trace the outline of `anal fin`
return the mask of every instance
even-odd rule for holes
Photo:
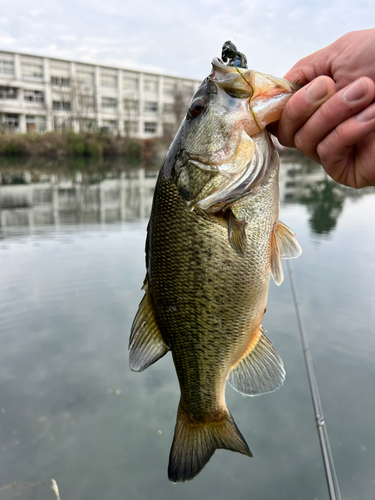
[[[150,297],[148,290],[148,283],[146,278],[143,288],[146,292],[140,304],[136,315],[132,325],[129,343],[129,365],[132,371],[140,372],[144,370],[163,356],[170,350],[164,341],[161,333],[157,324]]]
[[[238,362],[233,366],[228,378],[229,384],[237,391],[245,395],[252,396],[275,391],[283,384],[285,377],[285,372],[283,362],[273,347],[272,343],[265,334],[264,328],[260,325],[259,330],[252,338],[248,349]]]

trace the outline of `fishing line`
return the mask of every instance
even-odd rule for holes
[[[301,341],[303,351],[307,374],[316,421],[317,430],[319,438],[330,498],[332,500],[341,500],[341,496],[339,486],[335,469],[334,462],[323,412],[310,348],[307,336],[305,329],[294,277],[290,262],[286,261],[289,274],[293,298]]]

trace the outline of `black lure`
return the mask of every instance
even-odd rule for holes
[[[222,51],[222,55],[221,57],[223,62],[229,66],[233,66],[246,69],[248,68],[247,63],[247,59],[245,55],[237,50],[237,47],[229,40],[223,44]]]

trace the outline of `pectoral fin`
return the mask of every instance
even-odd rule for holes
[[[235,251],[242,257],[245,255],[247,244],[247,238],[245,229],[246,225],[246,221],[236,219],[229,209],[228,228],[228,239],[230,244]]]
[[[259,330],[255,333],[252,336],[248,349],[238,362],[233,366],[228,378],[229,384],[236,390],[244,395],[253,396],[274,391],[280,387],[283,383],[285,378],[285,372],[283,362],[277,353],[273,348],[272,343],[265,334],[262,326],[260,325]]]
[[[158,326],[156,320],[148,289],[148,283],[146,278],[143,288],[146,292],[140,304],[132,326],[129,342],[129,364],[132,371],[140,372],[144,370],[163,356],[170,350],[164,341]]]
[[[284,277],[281,260],[281,256],[279,243],[277,235],[276,228],[275,228],[271,236],[271,267],[270,271],[273,278],[275,282],[278,287],[284,281]]]
[[[281,284],[284,278],[281,260],[281,258],[289,259],[292,258],[296,258],[303,252],[297,240],[294,232],[287,226],[278,220],[271,237],[271,273],[274,280],[277,285]]]
[[[279,245],[281,258],[289,259],[292,258],[296,258],[301,255],[302,251],[301,247],[297,241],[295,233],[286,225],[279,221],[278,222],[276,228],[276,233]]]

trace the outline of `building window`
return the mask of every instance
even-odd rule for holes
[[[105,132],[114,133],[116,132],[117,128],[117,122],[114,120],[103,120],[101,129]]]
[[[171,81],[164,81],[163,86],[163,91],[164,95],[174,95],[176,86],[176,83]]]
[[[46,117],[44,116],[26,115],[26,128],[28,132],[42,132],[46,131]]]
[[[18,128],[19,126],[19,115],[15,114],[6,114],[5,117],[5,122],[7,127],[12,128]]]
[[[116,88],[117,86],[117,76],[113,75],[106,74],[102,74],[101,77],[101,86],[103,87],[112,88]]]
[[[66,87],[70,87],[70,78],[58,76],[51,76],[51,84],[54,86]]]
[[[29,63],[23,62],[22,65],[22,76],[23,78],[32,79],[42,79],[43,77],[43,68],[42,64],[34,63]]]
[[[71,108],[71,103],[68,101],[53,101],[53,110],[59,111],[61,110],[65,111],[69,111]]]
[[[145,122],[144,125],[144,132],[147,133],[151,133],[155,134],[157,130],[157,123],[153,122]]]
[[[87,71],[77,71],[76,76],[77,76],[77,80],[78,82],[86,85],[93,86],[94,84],[94,73]]]
[[[14,74],[14,62],[10,60],[8,60],[0,59],[0,74],[2,75],[13,76]]]
[[[158,110],[158,106],[157,102],[146,101],[144,104],[144,112],[149,113],[156,113]]]
[[[136,121],[125,121],[124,124],[124,130],[126,135],[133,135],[138,134],[139,126],[138,122]]]
[[[16,99],[17,97],[17,93],[18,89],[16,88],[10,87],[0,86],[0,99]]]
[[[127,77],[123,77],[123,89],[131,91],[137,91],[138,89],[138,80],[137,78]]]
[[[147,92],[153,93],[157,93],[158,91],[158,83],[157,79],[145,78],[144,83],[144,90]]]
[[[131,99],[124,99],[124,110],[129,113],[131,112],[136,113],[140,112],[139,111],[139,103],[137,100]]]
[[[81,110],[85,110],[89,111],[94,109],[95,102],[94,99],[94,95],[81,94],[77,96],[77,98],[78,108]]]
[[[116,98],[108,97],[102,97],[102,108],[105,109],[116,109],[117,105],[117,100]]]
[[[24,90],[24,100],[29,102],[44,103],[44,93],[43,91],[33,90]]]

